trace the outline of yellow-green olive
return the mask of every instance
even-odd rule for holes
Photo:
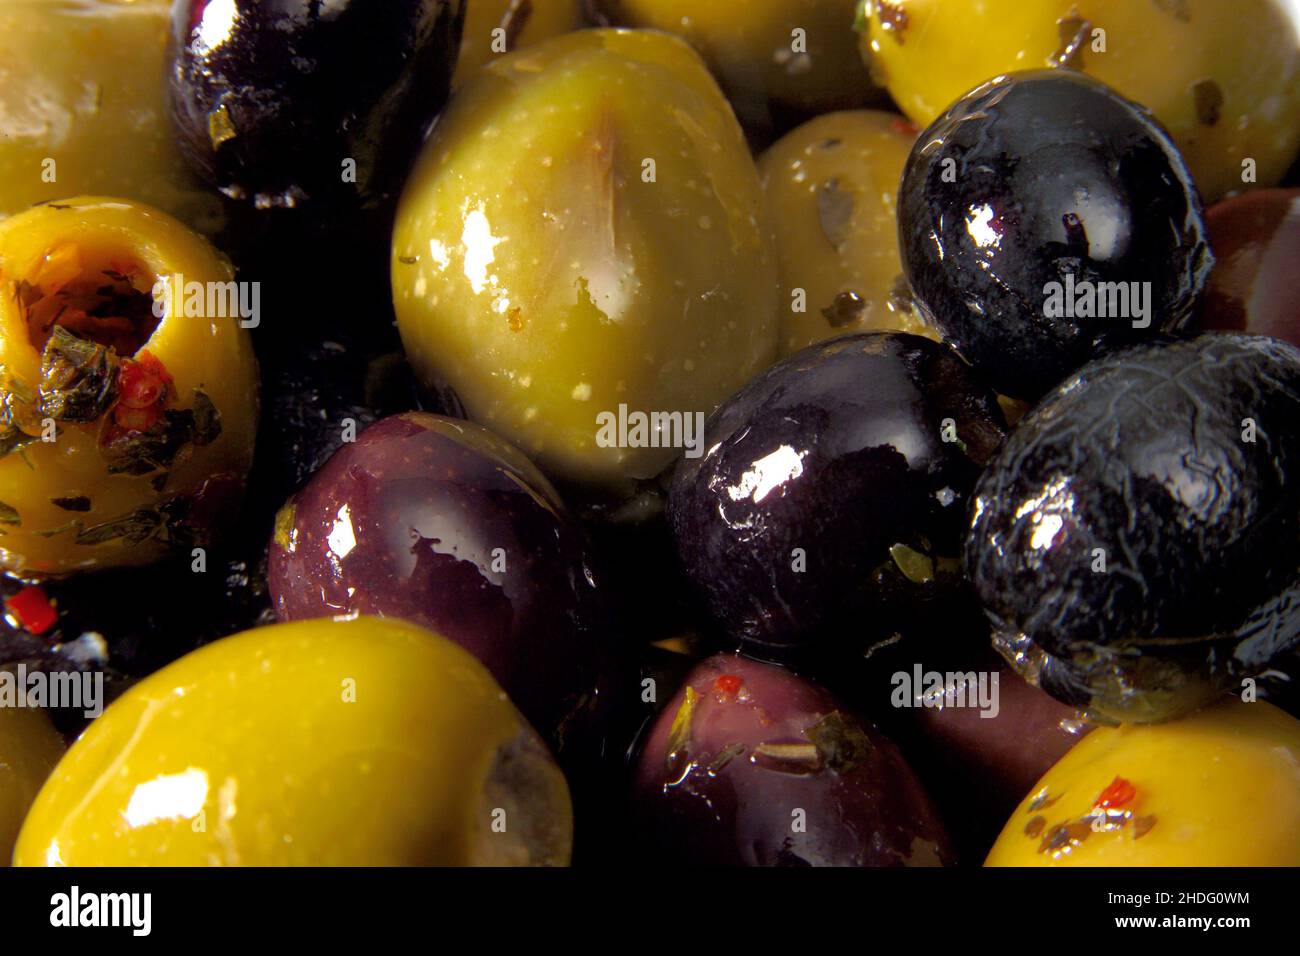
[[[807,114],[864,105],[878,94],[859,55],[853,30],[856,0],[747,0],[742,4],[732,0],[604,0],[602,7],[615,22],[629,26],[659,29],[681,35],[704,56],[748,127],[763,123],[774,109]]]
[[[163,212],[136,203],[100,197],[82,197],[38,206],[0,223],[0,569],[28,577],[151,562],[175,547],[186,550],[205,541],[237,501],[251,461],[257,417],[257,372],[247,329],[255,299],[235,287],[232,266],[203,239]]]
[[[471,0],[468,6],[452,89],[458,88],[484,65],[499,55],[534,45],[541,41],[582,27],[585,21],[582,0]]]
[[[824,115],[802,125],[773,145],[760,159],[759,170],[777,240],[782,292],[781,355],[787,355],[818,341],[859,331],[898,330],[939,337],[910,304],[902,274],[897,235],[896,195],[903,168],[917,133],[900,115],[876,111],[848,111]]]
[[[985,862],[989,866],[1300,866],[1300,722],[1269,703],[1231,700],[1172,722],[1095,729],[1080,741],[1045,774],[1013,814]]]
[[[1001,73],[1058,65],[1083,70],[1150,110],[1170,132],[1184,156],[1207,206],[1231,190],[1277,184],[1300,149],[1300,51],[1296,24],[1278,0],[1088,0],[865,0],[863,46],[877,80],[885,84],[901,109],[919,126],[926,126],[961,95]]]
[[[34,802],[13,855],[15,865],[567,865],[573,826],[567,785],[548,752],[483,666],[455,643],[404,622],[363,617],[273,625],[211,643],[150,676],[112,703],[66,754]]]
[[[498,59],[482,70],[457,94],[427,143],[399,205],[392,249],[392,287],[399,328],[412,365],[426,383],[451,386],[472,418],[510,439],[552,476],[622,494],[638,479],[652,478],[682,453],[664,434],[640,447],[602,437],[601,415],[666,413],[689,417],[712,408],[775,358],[778,315],[775,256],[757,172],[729,106],[697,55],[679,38],[653,31],[591,30],[571,33]]]
[[[9,865],[17,836],[31,803],[64,752],[63,739],[54,728],[43,710],[6,706],[0,708],[0,867]]]
[[[224,222],[219,197],[198,187],[173,143],[164,100],[163,70],[170,4],[165,0],[0,0],[0,220],[38,203],[78,194],[116,195],[148,203],[166,211],[207,234],[214,234]]]

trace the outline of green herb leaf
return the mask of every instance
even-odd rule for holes
[[[75,512],[87,512],[91,510],[92,503],[90,498],[86,496],[68,496],[51,498],[51,503],[63,510]]]
[[[823,233],[832,246],[838,249],[847,240],[855,207],[855,202],[852,193],[841,188],[838,179],[832,178],[823,183],[817,193],[817,206],[819,222]]]
[[[214,403],[203,391],[195,388],[192,408],[194,433],[193,438],[194,443],[201,445],[208,445],[215,441],[222,433],[222,428],[220,415]]]
[[[139,544],[156,534],[163,524],[162,515],[155,509],[138,509],[130,514],[86,528],[78,533],[74,542],[79,545],[96,545],[119,539],[131,544]]]
[[[804,731],[804,736],[814,744],[824,766],[841,775],[851,772],[872,755],[875,748],[861,725],[855,720],[838,711],[833,711],[812,727]]]
[[[6,503],[0,501],[0,524],[16,526],[21,526],[21,517],[17,509]]]
[[[117,399],[120,361],[112,349],[80,338],[62,326],[55,325],[43,353],[39,391],[41,408],[45,415],[57,421],[88,423],[98,420]]]

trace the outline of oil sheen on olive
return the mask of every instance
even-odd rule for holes
[[[734,655],[716,655],[697,665],[653,723],[635,763],[634,825],[658,860],[675,864],[719,866],[938,866],[953,862],[946,834],[924,789],[893,743],[871,725],[845,709],[829,692],[785,669]]]
[[[178,550],[190,558],[192,548],[219,538],[235,513],[252,460],[258,414],[258,374],[249,334],[236,311],[222,308],[206,288],[233,286],[232,264],[205,240],[159,210],[123,199],[87,196],[37,206],[0,223],[0,500],[0,569],[31,578],[146,564]]]
[[[1043,867],[1300,867],[1300,722],[1264,701],[1246,702],[1232,698],[1167,724],[1097,728],[1072,748],[1026,794],[1009,819],[985,861],[986,866]]]
[[[736,637],[770,653],[812,644],[852,644],[858,650],[900,629],[908,631],[920,606],[950,601],[957,583],[966,504],[977,477],[1004,434],[1005,422],[993,394],[973,380],[967,366],[948,347],[909,333],[861,333],[814,345],[774,366],[722,405],[705,426],[704,456],[680,462],[670,493],[669,518],[685,570],[702,588],[715,617]]]
[[[310,0],[181,0],[174,5],[167,83],[173,129],[186,158],[205,180],[231,198],[262,207],[295,207],[302,204],[376,205],[395,193],[428,125],[446,99],[460,41],[465,7],[463,0],[403,0],[383,4],[346,0],[323,4]]]
[[[1230,192],[1277,185],[1300,147],[1300,48],[1296,7],[1274,0],[923,0],[865,0],[862,47],[877,81],[887,86],[899,108],[921,127],[929,123],[969,89],[993,77],[1016,70],[1060,65],[1084,72],[1149,110],[1172,136],[1207,204]]]
[[[1000,392],[1018,398],[1035,399],[1092,356],[1102,342],[1119,343],[1183,327],[1194,314],[1213,261],[1205,237],[1199,199],[1182,159],[1166,133],[1141,109],[1097,81],[1072,71],[1038,70],[1001,76],[967,93],[920,135],[905,170],[899,198],[899,241],[906,275],[945,338]]]
[[[539,731],[555,744],[576,743],[612,690],[608,638],[592,558],[583,535],[549,483],[521,453],[479,425],[424,413],[408,413],[383,419],[344,444],[280,512],[269,551],[269,584],[280,621],[359,614],[399,617],[432,628],[466,648],[485,664]]]
[[[224,222],[220,201],[197,181],[173,142],[161,83],[171,3],[167,0],[7,0],[0,2],[0,196],[0,219],[20,212],[34,204],[80,194],[120,196],[157,206],[204,234],[214,234]]]
[[[1206,333],[1191,340],[1153,343],[1117,351],[1080,369],[1024,418],[976,485],[965,567],[996,630],[994,643],[1021,673],[1059,698],[1106,719],[1160,721],[1188,712],[1268,667],[1270,661],[1300,639],[1300,453],[1292,437],[1300,406],[1300,350],[1279,340],[1241,334]]]
[[[756,169],[730,108],[699,57],[681,39],[653,31],[604,29],[569,33],[494,60],[460,89],[429,139],[399,203],[392,247],[392,294],[401,336],[413,367],[426,385],[452,387],[470,417],[517,445],[555,481],[583,485],[613,498],[631,497],[639,480],[654,478],[682,454],[683,436],[669,434],[624,441],[602,416],[666,414],[689,418],[707,412],[775,358],[778,328],[775,251]]]
[[[405,622],[361,617],[272,625],[217,640],[147,677],[113,702],[68,751],[34,801],[18,839],[13,861],[19,866],[500,866],[568,864],[572,838],[572,814],[565,779],[543,744],[488,673],[471,655],[449,640]]]

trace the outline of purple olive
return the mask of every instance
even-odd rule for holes
[[[1300,273],[1295,266],[1300,260],[1300,189],[1271,189],[1247,193],[1218,203],[1207,212],[1207,227],[1216,262],[1208,288],[1203,324],[1206,328],[1236,330],[1280,338],[1300,346]]]
[[[948,840],[925,791],[894,745],[870,725],[843,709],[829,692],[782,668],[734,655],[717,655],[699,664],[649,730],[636,764],[633,803],[637,827],[662,860],[689,864],[761,866],[896,866],[943,865],[953,861]]]
[[[604,642],[604,611],[585,538],[543,475],[514,447],[478,425],[425,413],[405,413],[380,420],[343,445],[279,513],[269,552],[269,585],[279,620],[360,614],[400,617],[429,628],[467,648],[488,668],[535,727],[560,750],[571,733],[583,733],[604,711],[614,676]]]

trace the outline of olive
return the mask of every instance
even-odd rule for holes
[[[30,805],[65,751],[63,740],[42,710],[0,705],[0,867],[9,866],[15,842]],[[15,678],[11,672],[6,677]]]
[[[275,625],[226,638],[195,651],[137,684],[110,705],[69,750],[37,797],[18,838],[15,865],[306,865],[512,865],[567,864],[573,833],[565,780],[539,740],[481,664],[454,643],[407,623],[362,618]]]
[[[584,0],[470,0],[468,7],[452,87],[457,89],[487,63],[502,53],[512,52],[564,33],[579,29],[585,25]]]
[[[1300,189],[1254,191],[1221,202],[1207,210],[1206,221],[1210,243],[1217,260],[1209,281],[1202,325],[1207,328],[1238,330],[1276,337],[1300,346],[1300,276],[1295,267],[1300,258]]]
[[[1290,439],[1300,410],[1300,350],[1276,339],[1229,333],[1206,333],[1191,340],[1147,344],[1116,351],[1080,369],[1025,417],[976,485],[965,567],[996,631],[995,644],[1019,671],[1057,697],[1110,720],[1151,721],[1171,718],[1205,704],[1300,640],[1300,448]]]
[[[196,181],[172,141],[161,84],[170,4],[165,0],[69,0],[53,3],[8,0],[0,5],[0,161],[0,220],[38,203],[79,194],[123,196],[158,207],[204,233],[215,233],[224,222],[220,202]]]
[[[697,665],[651,727],[636,763],[634,789],[635,824],[662,863],[720,866],[935,866],[952,862],[946,835],[925,792],[895,746],[872,726],[844,709],[830,693],[786,670],[733,655],[717,655]]]
[[[158,210],[125,200],[83,197],[38,206],[0,223],[0,522],[4,531],[0,568],[29,577],[152,562],[177,547],[186,554],[209,541],[230,516],[251,463],[257,417],[257,373],[243,308],[255,300],[237,290],[230,264],[200,237]]]
[[[804,115],[857,107],[879,98],[859,54],[853,29],[856,0],[749,0],[740,10],[732,0],[598,0],[597,6],[614,22],[626,26],[657,29],[680,35],[694,46],[710,65],[747,129],[766,132],[781,125],[785,115]]]
[[[174,5],[166,75],[172,125],[182,153],[204,180],[227,196],[258,208],[311,206],[380,207],[398,188],[429,124],[446,99],[460,40],[464,0],[407,0],[384,4],[345,0],[323,4],[310,0],[180,0]]]
[[[893,329],[937,337],[936,333],[910,305],[898,250],[897,186],[917,132],[899,115],[878,110],[829,113],[805,123],[774,144],[759,160],[759,169],[777,242],[782,294],[781,355],[786,356],[823,339],[858,331]]]
[[[980,472],[1004,434],[1005,423],[993,394],[973,380],[966,365],[948,347],[908,333],[880,332],[853,335],[814,345],[772,367],[723,404],[706,424],[703,456],[681,461],[670,492],[669,519],[683,566],[704,592],[713,613],[731,634],[765,653],[863,641],[843,650],[857,652],[870,642],[921,626],[926,606],[945,608],[961,590],[959,568],[966,502]]]
[[[776,260],[756,170],[728,105],[695,52],[676,37],[651,31],[588,30],[565,35],[495,60],[466,84],[439,120],[400,201],[392,248],[392,288],[399,329],[412,365],[427,386],[450,386],[471,418],[492,428],[535,460],[551,478],[596,488],[612,497],[632,494],[638,479],[652,478],[678,458],[694,420],[774,360],[777,335]],[[652,415],[665,428],[646,430]]]
[[[479,425],[423,413],[409,413],[382,419],[345,444],[280,511],[269,551],[269,586],[281,621],[360,614],[400,617],[435,630],[472,652],[503,686],[527,717],[557,748],[588,732],[613,688],[602,602],[586,540],[550,484],[521,453]]]
[[[1177,721],[1156,725],[1094,729],[1041,778],[1011,816],[986,861],[985,866],[1246,867],[1300,865],[1300,722],[1265,702],[1246,703],[1232,699]]]
[[[1003,75],[967,93],[920,136],[906,165],[899,200],[899,239],[905,273],[944,336],[1000,392],[1018,398],[1035,399],[1092,356],[1102,342],[1119,343],[1181,328],[1192,318],[1212,265],[1196,191],[1169,136],[1142,110],[1097,81],[1073,71],[1041,70]]]
[[[1086,72],[1151,111],[1176,142],[1206,202],[1214,202],[1232,190],[1277,184],[1300,149],[1300,54],[1292,14],[1275,0],[1152,0],[1090,0],[1085,5],[1072,0],[865,0],[863,47],[877,81],[886,85],[898,105],[918,126],[930,123],[969,88],[1009,71],[1052,65]]]

